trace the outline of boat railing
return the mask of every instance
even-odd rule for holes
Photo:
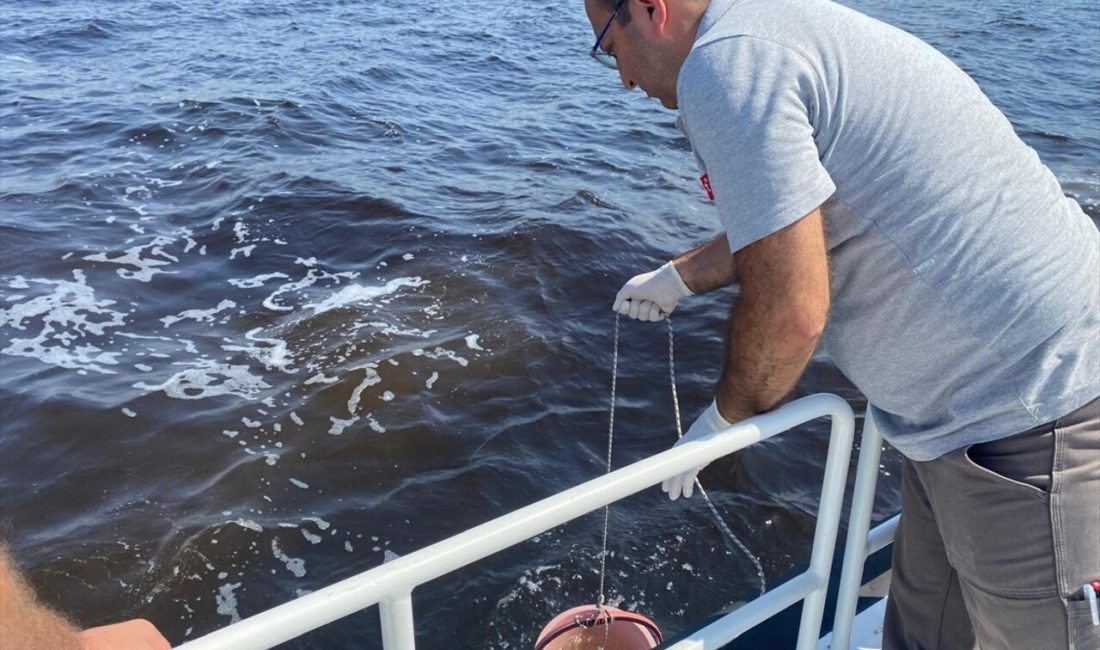
[[[835,609],[833,630],[827,648],[849,650],[863,570],[868,557],[892,543],[900,520],[900,515],[895,515],[869,531],[882,448],[883,440],[874,419],[874,409],[869,406],[865,414],[845,547]]]
[[[797,649],[814,649],[820,632],[854,436],[854,414],[845,400],[832,394],[816,394],[796,400],[776,410],[742,421],[708,438],[684,444],[586,482],[417,551],[245,619],[180,646],[179,650],[246,650],[270,648],[349,615],[379,605],[383,650],[411,650],[416,646],[412,591],[417,587],[677,475],[822,416],[831,418],[831,433],[809,568],[754,600],[668,646],[675,650],[720,648],[748,630],[803,600]],[[855,485],[859,506],[867,511],[868,521],[877,472]],[[875,449],[873,468],[877,470],[879,441],[867,446],[869,433],[865,429],[863,453]],[[848,551],[854,552],[850,533]],[[860,497],[860,489],[872,494]],[[861,553],[868,544],[858,544]]]

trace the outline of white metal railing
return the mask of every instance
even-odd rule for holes
[[[867,557],[892,543],[901,515],[896,515],[869,532],[870,523],[883,441],[874,419],[874,408],[869,405],[865,414],[847,536],[837,597],[833,628],[829,648],[849,650],[862,573]]]
[[[269,648],[373,605],[379,604],[384,650],[412,650],[415,646],[412,592],[416,587],[679,474],[824,415],[831,418],[831,435],[809,569],[755,600],[669,647],[675,650],[720,648],[747,630],[804,599],[797,649],[814,649],[819,634],[854,435],[854,415],[844,399],[827,393],[798,399],[777,410],[745,420],[703,440],[689,442],[587,482],[375,568],[246,619],[181,646],[179,650],[254,650]]]

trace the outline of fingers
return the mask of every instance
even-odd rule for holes
[[[676,500],[679,496],[679,475],[663,480],[661,488],[663,492],[669,495],[670,500]]]
[[[689,498],[693,495],[697,476],[702,468],[700,467],[685,473],[670,478],[663,481],[661,485],[662,491],[668,494],[669,498],[673,501],[678,500],[681,496],[685,498]]]
[[[628,299],[630,285],[628,284],[621,289],[617,294],[612,308],[615,312],[625,315],[626,314],[622,310],[623,305]]]
[[[653,322],[663,320],[667,315],[665,311],[661,309],[657,303],[648,300],[633,298],[625,298],[616,302],[613,307],[613,311],[621,315],[626,316],[637,320]]]

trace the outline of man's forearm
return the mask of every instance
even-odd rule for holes
[[[693,293],[700,294],[736,283],[737,277],[735,258],[729,249],[725,233],[707,243],[693,249],[676,258],[673,263],[684,282]]]
[[[737,307],[731,317],[726,363],[716,391],[716,401],[720,414],[729,421],[736,421],[776,408],[792,390],[807,366],[825,326],[829,305],[828,269],[820,213],[816,210],[802,220],[738,252],[737,263],[741,272],[741,290]]]
[[[771,319],[759,317],[757,309],[741,300],[736,312],[731,318],[727,359],[716,390],[716,401],[720,412],[727,421],[734,422],[771,410],[780,405],[793,389],[812,357],[818,337],[796,334],[780,335],[770,325]]]
[[[0,648],[18,648],[24,650],[79,650],[80,642],[77,636],[77,629],[62,617],[48,608],[38,604],[34,594],[22,579],[4,550],[0,547]]]

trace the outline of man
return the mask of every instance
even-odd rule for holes
[[[741,290],[729,326],[727,354],[715,398],[679,444],[700,439],[738,420],[772,409],[792,390],[818,344],[868,399],[886,439],[903,453],[903,517],[896,542],[885,632],[886,648],[1099,648],[1100,628],[1092,625],[1081,586],[1100,577],[1100,233],[971,79],[939,52],[908,34],[826,0],[585,0],[597,40],[592,56],[617,70],[626,89],[638,87],[679,113],[679,124],[693,146],[724,231],[722,236],[626,283],[615,299],[615,311],[646,321],[670,315],[681,298],[737,282]],[[696,470],[662,485],[672,499],[691,495]]]
[[[34,593],[21,577],[4,548],[0,546],[0,648],[14,650],[168,650],[169,644],[149,620],[137,619],[80,631],[57,613],[37,602]]]

